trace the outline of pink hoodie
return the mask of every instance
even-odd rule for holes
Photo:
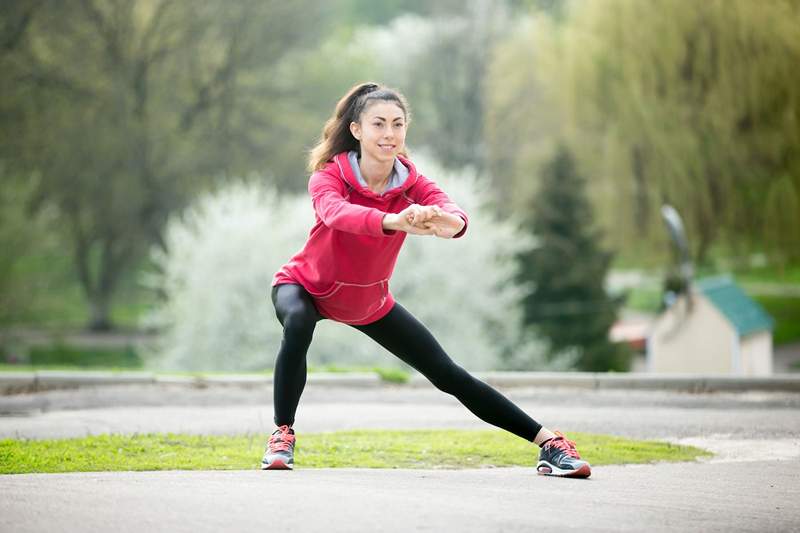
[[[382,219],[386,213],[398,213],[413,203],[424,205],[435,205],[464,219],[465,227],[452,238],[464,236],[468,222],[467,215],[431,180],[418,173],[409,159],[397,156],[410,172],[403,184],[380,195],[361,185],[350,166],[346,152],[341,152],[310,177],[308,189],[316,215],[316,222],[303,249],[296,254],[274,275],[272,286],[284,283],[298,283],[308,291],[321,315],[332,320],[355,325],[367,324],[383,317],[391,310],[394,300],[388,286],[399,252],[407,234],[402,231],[382,229]]]

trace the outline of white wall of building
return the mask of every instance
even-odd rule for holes
[[[647,367],[649,372],[660,373],[721,373],[730,374],[735,370],[733,349],[738,343],[738,335],[724,316],[702,294],[697,293],[693,294],[693,306],[691,311],[687,311],[686,298],[682,297],[669,309],[656,319],[648,339]],[[753,361],[758,361],[759,357],[754,357]]]
[[[741,347],[742,365],[742,375],[753,376],[762,376],[771,375],[773,371],[772,364],[772,335],[770,331],[761,331],[748,336],[742,339]]]

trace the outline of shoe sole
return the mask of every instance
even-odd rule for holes
[[[293,463],[286,463],[279,459],[277,459],[272,462],[273,463],[267,464],[262,463],[261,468],[263,470],[293,470]]]
[[[545,461],[541,461],[537,466],[537,474],[558,477],[587,478],[591,475],[590,465],[586,464],[575,470],[567,470],[561,469]]]

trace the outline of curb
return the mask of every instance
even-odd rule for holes
[[[733,392],[756,391],[785,392],[800,392],[800,375],[780,375],[757,377],[748,377],[706,374],[702,375],[686,374],[609,373],[573,372],[488,372],[473,374],[478,378],[494,386],[505,388],[514,387],[564,387],[597,390],[623,389],[628,390],[650,390],[696,392]],[[409,382],[414,386],[423,386],[426,380],[421,376],[413,376]]]
[[[213,386],[222,386],[252,388],[271,386],[273,381],[272,376],[251,375],[195,376],[160,375],[149,372],[67,371],[42,371],[31,372],[0,372],[0,395],[5,395],[36,392],[59,389],[71,389],[87,387],[123,385],[180,385],[197,388],[205,388]],[[379,387],[383,382],[376,373],[310,373],[307,378],[307,384],[340,387]]]
[[[472,372],[475,377],[497,388],[531,387],[561,387],[594,390],[609,390],[613,389],[677,391],[698,393],[703,392],[730,392],[759,391],[800,393],[800,375],[781,375],[758,377],[742,377],[722,375],[655,374],[633,373],[535,372],[497,372]],[[106,372],[36,371],[32,372],[0,372],[0,395],[36,392],[46,390],[119,385],[179,385],[197,388],[204,388],[221,386],[251,388],[272,386],[273,376],[245,375],[198,376],[181,376],[159,375],[148,372]],[[307,384],[321,386],[367,388],[373,388],[388,385],[376,373],[312,373],[308,375]],[[423,375],[413,375],[406,384],[390,384],[394,386],[417,388],[434,387]]]

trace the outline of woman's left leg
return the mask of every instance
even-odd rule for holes
[[[453,395],[473,413],[486,422],[506,430],[533,443],[542,426],[494,388],[472,376],[449,357],[426,327],[397,302],[392,309],[385,317],[369,324],[352,326],[366,334],[399,358],[419,371],[439,389]]]

